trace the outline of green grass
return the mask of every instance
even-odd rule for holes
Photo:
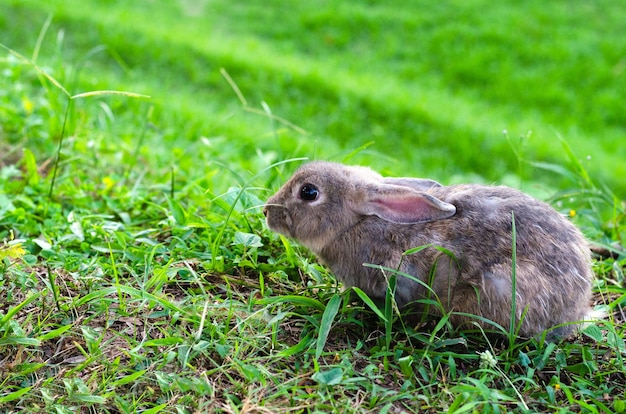
[[[624,214],[623,77],[622,8],[610,2],[495,4],[482,2],[393,4],[228,2],[2,1],[0,42],[34,61],[41,70],[4,50],[0,51],[0,407],[3,412],[373,412],[626,412],[624,324]],[[472,332],[453,331],[444,319],[430,330],[404,325],[389,303],[383,310],[353,300],[303,248],[266,230],[259,207],[299,163],[297,156],[369,164],[387,174],[430,176],[446,183],[464,180],[509,183],[543,195],[575,220],[595,244],[613,250],[614,256],[596,257],[596,303],[608,305],[609,317],[571,340],[555,343],[527,339],[505,344]],[[114,90],[144,94],[151,98],[106,94],[69,98],[83,92]]]
[[[626,174],[621,104],[626,87],[621,30],[625,11],[610,1],[566,3],[526,2],[524,6],[478,2],[413,5],[398,4],[372,5],[347,3],[334,7],[330,2],[291,4],[248,1],[243,6],[220,1],[200,2],[197,10],[178,2],[155,5],[143,2],[14,2],[1,17],[7,30],[3,42],[23,51],[31,50],[48,12],[54,16],[49,36],[45,38],[39,55],[57,63],[87,61],[80,78],[86,89],[111,88],[133,90],[151,95],[156,107],[155,118],[184,129],[187,137],[199,133],[223,135],[249,145],[273,148],[268,122],[255,116],[227,124],[223,121],[237,111],[239,103],[218,70],[225,67],[255,109],[265,100],[273,111],[311,132],[307,138],[284,131],[282,139],[303,142],[302,152],[328,157],[372,141],[376,143],[357,158],[383,169],[399,162],[399,169],[448,181],[478,172],[489,183],[520,173],[501,131],[506,128],[513,138],[529,136],[526,155],[530,159],[565,163],[556,136],[567,138],[581,158],[592,157],[586,168],[622,195],[626,189],[620,177]],[[565,185],[559,176],[532,167],[521,171],[522,178],[551,187]],[[86,58],[87,51],[102,46],[107,48]]]

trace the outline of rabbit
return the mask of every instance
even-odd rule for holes
[[[441,314],[437,306],[424,306],[426,297],[437,298],[454,326],[461,327],[472,322],[493,330],[493,321],[509,332],[512,306],[512,221],[514,216],[516,232],[516,285],[515,328],[519,337],[536,336],[545,331],[548,338],[568,337],[591,312],[591,287],[593,275],[589,248],[581,232],[567,219],[547,204],[513,188],[471,184],[445,186],[428,179],[384,177],[369,168],[322,161],[314,161],[302,165],[286,183],[266,203],[263,210],[269,229],[294,239],[314,253],[345,286],[357,286],[373,299],[384,299],[390,272],[381,268],[398,269],[394,299],[399,307],[412,303],[423,313]],[[419,246],[429,246],[412,254],[403,253]],[[374,269],[363,264],[381,265]],[[411,275],[421,283],[401,274]]]

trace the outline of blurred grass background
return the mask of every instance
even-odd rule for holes
[[[622,195],[626,192],[625,99],[626,42],[623,35],[626,8],[614,1],[496,2],[472,1],[303,2],[255,0],[236,2],[221,0],[189,1],[1,0],[0,27],[3,43],[30,58],[47,17],[53,16],[36,59],[73,92],[101,89],[127,90],[153,96],[147,101],[112,100],[109,116],[96,107],[103,125],[114,115],[117,122],[103,133],[110,134],[109,146],[132,147],[138,126],[148,121],[160,131],[149,148],[150,158],[167,162],[175,148],[184,152],[200,137],[220,137],[222,161],[237,169],[257,169],[271,161],[296,156],[342,160],[355,149],[370,145],[349,161],[365,163],[390,174],[430,176],[444,182],[470,180],[556,188],[569,186],[558,174],[519,164],[512,146],[527,160],[567,164],[558,136],[566,139],[594,177]],[[37,153],[52,153],[56,137],[32,125],[27,136],[4,124],[0,137],[15,146],[30,146]],[[294,123],[307,133],[242,109],[240,100],[220,72],[222,68],[233,78],[250,107],[271,112]],[[80,68],[63,73],[66,62]]]

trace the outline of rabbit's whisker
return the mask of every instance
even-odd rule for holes
[[[283,204],[273,203],[269,203],[261,205],[264,207],[272,206],[277,207],[285,208],[287,207]]]
[[[254,205],[244,209],[244,212],[246,212],[254,210],[261,209],[265,208],[268,204],[258,204],[259,205]],[[273,204],[269,204],[270,207],[271,206],[275,206]],[[278,204],[277,206],[279,206]]]

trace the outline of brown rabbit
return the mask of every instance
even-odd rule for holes
[[[509,330],[512,302],[512,218],[514,213],[516,232],[516,326],[521,322],[519,336],[533,336],[551,328],[548,337],[569,335],[590,312],[592,274],[589,249],[583,236],[576,227],[547,204],[514,189],[501,186],[467,185],[443,186],[432,180],[409,178],[386,178],[368,168],[318,161],[304,164],[281,189],[267,201],[264,211],[270,229],[295,239],[313,251],[345,285],[358,287],[374,299],[385,298],[390,271],[364,266],[372,264],[394,269],[420,280],[423,284],[402,275],[397,276],[395,299],[399,306],[429,297],[439,299],[445,312],[451,312],[451,321],[456,327],[475,320],[487,329],[494,326],[466,314],[475,315],[494,322]],[[429,246],[411,255],[402,253],[420,246]],[[433,306],[428,309],[421,305],[422,312],[437,312]]]

